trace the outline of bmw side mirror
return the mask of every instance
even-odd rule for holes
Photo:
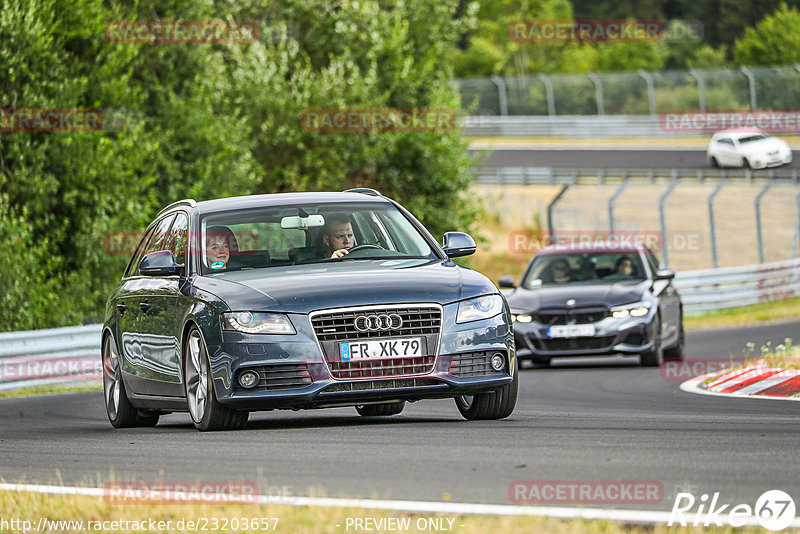
[[[658,269],[655,275],[655,280],[670,280],[674,278],[677,272],[673,269]]]
[[[141,275],[148,276],[161,276],[180,275],[185,265],[176,263],[172,252],[168,250],[150,252],[143,257],[139,265],[139,271]]]
[[[469,234],[461,232],[448,232],[444,234],[443,241],[443,247],[444,251],[450,258],[467,256],[475,253],[477,247],[475,242]]]
[[[498,278],[498,286],[501,288],[512,288],[512,289],[516,287],[515,283],[515,279],[513,275],[506,275]]]

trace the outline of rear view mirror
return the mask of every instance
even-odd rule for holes
[[[305,230],[314,227],[322,227],[325,223],[323,216],[318,214],[313,215],[309,215],[305,217],[297,216],[289,216],[281,218],[281,229],[298,229]]]

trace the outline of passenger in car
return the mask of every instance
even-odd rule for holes
[[[340,258],[349,253],[349,250],[356,244],[351,221],[349,216],[342,214],[335,214],[326,217],[326,224],[324,229],[322,238],[325,249],[325,258]]]
[[[550,265],[550,269],[552,276],[553,283],[566,283],[572,281],[570,274],[570,268],[568,263],[564,258],[559,258]]]
[[[238,244],[235,236],[231,230],[224,226],[214,226],[206,229],[205,242],[206,260],[207,266],[214,270],[224,270],[229,267],[229,262],[232,254],[235,255],[239,253]]]
[[[633,260],[628,256],[620,256],[615,263],[615,271],[604,278],[615,279],[624,279],[633,277]]]

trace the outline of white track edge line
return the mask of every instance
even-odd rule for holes
[[[593,508],[552,507],[546,506],[539,507],[508,505],[468,503],[445,503],[425,501],[381,500],[330,498],[298,497],[277,497],[260,495],[255,497],[255,502],[250,502],[248,496],[248,504],[356,508],[423,513],[472,515],[531,516],[551,517],[563,519],[575,519],[610,520],[629,523],[646,523],[667,524],[672,512],[640,510],[613,510]],[[0,483],[0,491],[35,492],[33,493],[102,497],[108,493],[105,488]],[[704,526],[702,514],[698,519],[697,514],[683,514],[689,527],[697,518],[699,526]],[[755,517],[749,517],[745,525],[760,526]],[[800,517],[796,517],[789,526],[800,527]],[[216,494],[225,499],[231,504],[230,495]],[[720,519],[727,521],[727,515],[719,515]],[[215,494],[205,494],[210,497]]]

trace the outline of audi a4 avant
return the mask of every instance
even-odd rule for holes
[[[682,301],[672,282],[676,271],[660,268],[657,257],[643,245],[611,242],[603,242],[554,245],[541,249],[531,260],[519,284],[508,297],[513,319],[518,358],[547,367],[555,357],[622,354],[639,355],[642,366],[658,366],[666,359],[678,360],[683,358],[685,340],[683,324]],[[500,287],[515,288],[514,276],[506,276],[498,280]]]
[[[251,411],[354,406],[361,416],[386,416],[400,413],[408,401],[452,397],[465,419],[501,419],[511,414],[516,402],[518,378],[510,311],[504,298],[485,276],[452,262],[452,258],[472,254],[477,246],[467,233],[447,232],[441,247],[420,222],[401,205],[373,190],[359,189],[338,193],[305,193],[250,196],[203,201],[183,200],[165,207],[145,231],[119,283],[108,301],[102,335],[105,405],[113,427],[153,426],[162,414],[187,410],[198,430],[244,429]]]

